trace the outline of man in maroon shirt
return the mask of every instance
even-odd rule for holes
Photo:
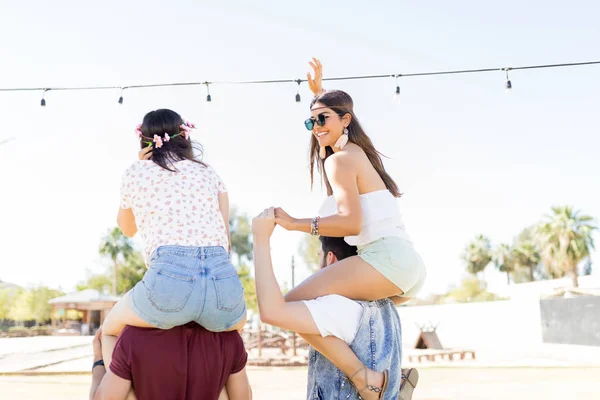
[[[247,356],[242,340],[238,332],[211,332],[194,323],[166,330],[131,327],[127,326],[119,336],[108,372],[106,372],[102,359],[100,333],[96,333],[94,340],[94,365],[92,371],[93,376],[90,399],[126,400],[135,396],[127,397],[130,389],[134,387],[136,397],[143,400],[176,400],[199,399],[216,400],[225,387],[230,400],[248,400],[252,397],[245,368]]]

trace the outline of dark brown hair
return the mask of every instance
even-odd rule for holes
[[[173,166],[173,163],[178,161],[187,160],[204,165],[206,164],[196,158],[202,158],[203,152],[202,146],[198,143],[193,143],[190,139],[186,139],[183,134],[178,135],[181,131],[180,127],[184,122],[182,117],[177,113],[168,109],[160,109],[147,113],[144,117],[141,130],[142,128],[141,148],[148,146],[147,142],[152,141],[155,134],[164,139],[165,133],[172,137],[168,142],[163,140],[163,144],[159,149],[154,142],[153,145],[151,160],[161,167],[172,172],[178,172]],[[194,149],[198,154],[194,157]]]
[[[314,98],[310,105],[311,109],[317,102],[333,110],[342,118],[345,114],[350,114],[352,118],[348,128],[348,141],[358,145],[365,153],[371,163],[383,181],[387,189],[396,197],[402,196],[397,185],[390,175],[386,172],[381,158],[382,154],[376,150],[372,142],[363,129],[358,119],[353,111],[353,99],[346,93],[339,90],[332,90],[324,93]],[[311,135],[310,153],[309,156],[310,162],[311,188],[314,183],[314,176],[315,164],[317,169],[326,185],[328,195],[332,195],[333,193],[324,168],[324,160],[334,153],[332,148],[327,145],[325,159],[321,159],[319,155],[320,147],[317,140],[314,135]]]
[[[340,261],[346,258],[357,255],[357,247],[348,244],[343,237],[332,237],[320,236],[319,238],[321,242],[323,254],[327,255],[328,252],[332,252],[336,257]]]

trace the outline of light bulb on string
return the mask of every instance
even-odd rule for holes
[[[511,70],[513,69],[509,67],[502,69],[504,70],[506,74],[505,88],[508,92],[509,91],[512,89],[512,83],[509,78],[508,73],[509,70]]]
[[[44,107],[46,106],[45,93],[51,89],[44,89],[43,92],[42,98],[40,104],[43,108]]]
[[[122,86],[120,96],[118,100],[118,103],[122,105],[124,100],[123,97],[123,93],[124,89]]]
[[[400,100],[400,94],[401,92],[399,84],[398,79],[401,75],[394,75],[395,80],[396,82],[396,86],[394,96],[393,98],[395,102],[399,102]]]
[[[299,92],[301,83],[302,81],[299,79],[298,79],[294,82],[296,82],[298,86],[297,91],[297,95],[296,93],[295,99],[296,103],[301,103],[301,97]]]
[[[212,102],[212,98],[210,94],[209,86],[209,82],[204,82],[204,83],[206,86],[207,90],[207,94],[206,101],[208,102]]]

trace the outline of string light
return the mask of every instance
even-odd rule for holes
[[[210,94],[209,87],[209,82],[204,82],[204,83],[206,86],[207,90],[207,94],[206,101],[208,102],[212,102],[212,98]]]
[[[45,89],[44,88],[43,93],[40,105],[43,107],[45,107],[46,106],[45,93],[50,90],[52,89]]]
[[[505,71],[506,75],[506,76],[505,88],[507,91],[512,89],[512,84],[510,80],[508,75],[508,71],[512,69],[513,68],[507,67],[503,69]]]
[[[398,79],[401,75],[394,75],[396,83],[396,87],[394,95],[394,99],[395,101],[399,101],[401,92],[399,84]]]
[[[301,97],[299,91],[300,93],[300,87],[302,80],[300,79],[298,79],[294,82],[296,82],[298,86],[297,93],[295,97],[296,104],[301,102]]]
[[[505,89],[512,89],[512,83],[508,76],[508,71],[534,69],[567,67],[571,67],[589,65],[599,65],[600,61],[589,61],[587,62],[579,62],[555,64],[531,65],[527,66],[473,69],[421,72],[398,74],[368,75],[322,78],[323,82],[329,81],[361,80],[390,78],[407,77],[446,75],[480,73],[498,71],[505,71],[506,75]],[[229,85],[254,84],[270,84],[289,83],[291,80],[263,80],[261,81],[245,81],[193,82],[163,83],[122,86],[124,87],[114,86],[69,87],[43,88],[0,88],[0,92],[33,91],[43,91],[44,93],[50,90],[57,91],[71,91],[94,90],[121,89],[121,95],[119,99],[119,104],[122,104],[123,92],[124,88],[131,89],[162,87],[191,86],[195,86],[204,84],[207,88],[207,102],[211,102],[212,100],[209,90],[209,84]],[[299,84],[306,81],[306,79],[299,79],[291,81]],[[395,96],[400,95],[400,88],[397,82]],[[299,89],[295,97],[297,102],[301,102]],[[44,96],[40,104],[45,107],[46,103]]]

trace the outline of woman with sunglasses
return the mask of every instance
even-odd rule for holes
[[[310,218],[293,218],[281,208],[275,208],[275,222],[287,230],[333,237],[345,237],[347,244],[358,246],[358,255],[347,258],[317,272],[286,294],[286,301],[305,301],[328,295],[335,294],[356,300],[372,301],[387,298],[411,298],[422,288],[426,274],[425,267],[404,227],[396,199],[401,195],[397,185],[384,168],[380,154],[364,131],[354,112],[353,100],[347,93],[337,90],[324,92],[322,88],[322,66],[318,60],[313,59],[314,79],[308,74],[309,87],[315,95],[310,107],[312,116],[304,122],[306,127],[311,132],[310,157],[311,185],[314,181],[315,167],[326,187],[328,195],[317,216]],[[381,372],[372,371],[364,366],[346,343],[336,338],[309,335],[306,340],[348,376],[364,399],[383,398],[388,379],[387,371]]]

